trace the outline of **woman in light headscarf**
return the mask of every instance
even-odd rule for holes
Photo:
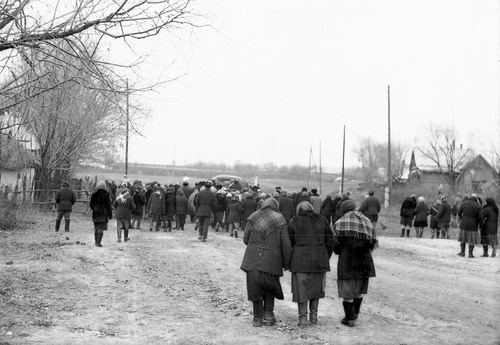
[[[423,198],[421,195],[418,199],[417,204],[414,210],[415,219],[414,220],[414,225],[416,233],[416,237],[418,238],[422,238],[424,231],[424,230],[428,225],[428,223],[429,207],[426,205],[424,196]]]
[[[95,247],[102,247],[101,243],[103,236],[103,231],[107,229],[108,220],[112,218],[112,214],[111,199],[110,194],[107,189],[106,183],[104,181],[100,181],[96,186],[96,190],[92,193],[90,203],[90,209],[92,209],[92,219],[94,223],[94,227]]]
[[[315,212],[312,204],[306,201],[301,201],[297,207],[297,215],[290,220],[288,229],[292,248],[292,256],[290,270],[292,273],[292,284],[293,302],[298,303],[299,320],[298,325],[303,326],[308,324],[307,317],[308,302],[309,302],[310,320],[311,324],[317,324],[318,320],[317,316],[319,299],[325,297],[326,272],[330,270],[329,260],[333,252],[333,234],[328,224],[328,220],[323,216]]]
[[[343,305],[345,316],[342,320],[342,324],[353,327],[360,311],[360,307],[363,299],[363,294],[367,294],[369,278],[375,277],[375,269],[373,259],[371,253],[378,245],[373,225],[369,219],[364,215],[356,210],[356,205],[352,200],[347,200],[342,203],[341,208],[342,217],[334,224],[334,250],[335,254],[339,255],[337,271],[338,277],[337,283],[338,287],[339,297],[343,298]]]
[[[498,228],[499,210],[494,199],[492,198],[487,198],[485,206],[483,208],[484,223],[481,229],[481,243],[483,246],[483,257],[488,257],[488,245],[492,245],[492,252],[491,256],[493,259],[496,255],[496,250],[498,243],[498,234],[497,236]]]
[[[291,256],[291,245],[286,222],[278,209],[278,201],[272,197],[264,200],[260,209],[255,212],[248,218],[243,241],[247,246],[241,267],[246,273],[248,299],[253,302],[253,326],[262,327],[264,323],[273,325],[276,321],[274,314],[274,299],[285,299],[279,279],[283,274],[283,269],[289,269]]]

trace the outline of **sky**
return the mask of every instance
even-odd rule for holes
[[[355,150],[361,138],[370,137],[380,143],[388,140],[388,89],[390,85],[391,140],[409,147],[420,145],[427,125],[435,124],[454,126],[464,144],[472,133],[479,152],[500,147],[500,1],[428,0],[353,0],[343,1],[321,0],[308,2],[292,0],[256,1],[228,0],[206,0],[197,10],[204,13],[211,27],[176,33],[174,38],[161,36],[141,43],[140,51],[149,51],[149,57],[139,73],[146,81],[161,75],[165,77],[181,77],[146,95],[132,94],[133,100],[151,109],[151,117],[140,127],[141,135],[133,134],[129,140],[129,163],[173,164],[182,165],[203,161],[232,165],[238,161],[245,163],[308,166],[312,151],[312,161],[325,167],[340,167],[342,163],[343,130],[345,125],[345,166],[358,166]]]

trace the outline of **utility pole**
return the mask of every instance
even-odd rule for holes
[[[310,154],[309,159],[308,176],[307,187],[309,190],[310,185],[310,181],[311,167],[312,151],[312,146],[310,146]]]
[[[319,193],[321,196],[322,188],[322,170],[321,153],[321,140],[319,143]]]
[[[346,127],[344,124],[343,133],[343,151],[342,160],[342,164],[341,189],[341,194],[343,194],[344,190],[344,171],[345,153],[345,133]]]
[[[390,110],[390,85],[388,85],[388,190],[387,192],[385,206],[388,207],[390,206],[390,201],[392,189],[392,175],[391,154],[391,131]]]
[[[125,153],[125,174],[128,179],[128,158],[129,138],[129,95],[128,78],[126,81],[126,91],[125,89],[126,95],[126,134]]]

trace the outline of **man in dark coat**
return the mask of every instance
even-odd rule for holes
[[[210,190],[212,186],[211,182],[207,181],[204,186],[204,187],[196,196],[194,202],[195,206],[197,209],[197,215],[199,223],[199,239],[203,242],[207,242],[207,236],[213,211],[217,204],[216,195]]]
[[[70,215],[72,211],[72,206],[76,201],[76,196],[74,192],[70,187],[69,182],[65,181],[62,184],[62,188],[57,192],[55,196],[55,200],[57,204],[57,210],[58,212],[56,220],[55,231],[58,232],[60,227],[61,220],[64,216],[65,222],[65,232],[70,232]]]
[[[458,217],[461,219],[460,224],[460,231],[458,241],[461,242],[461,251],[457,254],[463,257],[465,256],[465,247],[468,242],[469,245],[469,258],[474,258],[473,253],[474,247],[476,244],[480,244],[480,239],[479,230],[483,223],[483,211],[481,206],[477,201],[477,197],[473,194],[470,198],[464,199],[458,211]]]
[[[333,207],[333,200],[331,196],[332,195],[327,195],[325,200],[323,202],[321,210],[321,215],[323,215],[327,220],[329,225],[331,225],[332,218],[333,212],[332,205]]]
[[[175,213],[179,223],[175,224],[181,229],[179,230],[184,230],[185,222],[188,212],[188,200],[185,196],[182,190],[179,190],[179,191],[176,197],[175,208]]]
[[[380,213],[381,209],[381,205],[379,199],[374,196],[374,191],[370,190],[368,194],[368,196],[363,202],[358,211],[362,213],[368,218],[369,218],[375,228],[376,224],[378,220],[378,214]]]
[[[445,238],[449,239],[449,233],[448,233],[450,225],[452,213],[452,206],[449,204],[444,196],[441,196],[441,205],[436,216],[436,220],[438,223],[438,227],[437,238],[439,238],[439,231],[441,231],[441,238]]]
[[[408,197],[403,201],[400,212],[400,216],[401,218],[400,223],[402,227],[401,234],[400,238],[405,236],[405,229],[406,231],[406,237],[410,237],[410,231],[413,224],[414,212],[417,205],[417,200],[415,194]]]
[[[253,196],[254,195],[250,192],[245,192],[244,194],[244,198],[241,205],[242,215],[241,220],[243,229],[245,228],[247,220],[250,215],[257,210],[257,202]]]
[[[287,222],[296,214],[295,205],[290,193],[283,191],[278,199],[279,205],[279,211],[280,211]]]

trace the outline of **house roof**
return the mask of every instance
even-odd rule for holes
[[[480,154],[473,159],[467,162],[460,171],[460,173],[458,177],[457,176],[457,180],[461,178],[464,174],[472,168],[476,166],[478,162],[480,162],[493,172],[495,176],[498,176],[498,173],[496,169]]]

